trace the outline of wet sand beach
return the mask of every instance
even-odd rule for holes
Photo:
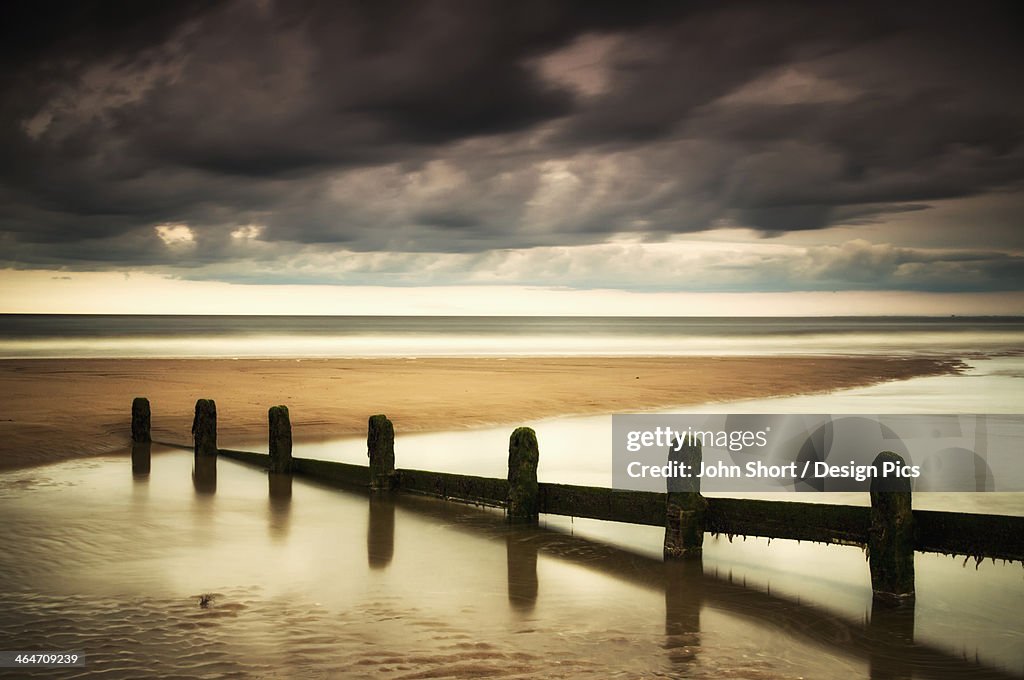
[[[0,361],[0,469],[9,469],[122,450],[128,439],[131,398],[145,395],[152,403],[154,439],[187,443],[196,398],[217,400],[220,446],[229,447],[265,438],[268,406],[283,403],[289,405],[297,443],[364,433],[368,415],[387,412],[400,433],[469,428],[563,415],[613,413],[776,396],[819,393],[915,377],[956,373],[962,364],[951,359],[866,357],[550,357],[382,359],[24,359]]]

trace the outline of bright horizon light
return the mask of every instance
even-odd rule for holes
[[[578,290],[548,287],[510,286],[460,286],[404,287],[324,285],[251,285],[177,279],[146,272],[81,272],[0,270],[0,313],[13,314],[351,315],[504,316],[756,316],[1015,315],[1024,313],[1024,293],[941,293],[886,291],[710,293],[687,292],[635,292],[602,289]]]

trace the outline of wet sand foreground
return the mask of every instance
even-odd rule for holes
[[[437,431],[493,425],[561,415],[598,414],[831,391],[920,376],[948,374],[961,369],[958,360],[924,358],[870,357],[644,357],[356,359],[53,359],[0,360],[0,469],[16,468],[120,450],[128,440],[129,410],[133,396],[149,396],[153,409],[153,435],[156,440],[187,442],[196,398],[217,400],[220,443],[223,448],[263,439],[266,435],[268,406],[283,403],[290,407],[297,442],[365,433],[367,416],[387,412],[400,432]]]

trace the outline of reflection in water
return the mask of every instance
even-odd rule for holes
[[[194,488],[197,494],[204,495],[211,495],[216,493],[217,487],[217,456],[194,456],[192,477]]]
[[[277,540],[282,540],[287,537],[292,495],[292,474],[267,472],[268,479],[269,501],[268,505],[269,517],[269,530],[271,537]]]
[[[381,569],[387,567],[392,561],[394,550],[395,512],[395,505],[393,500],[388,494],[372,493],[369,497],[369,513],[367,535],[367,546],[368,566],[372,569]]]
[[[536,542],[532,540],[535,530],[511,527],[506,535],[508,595],[509,603],[513,609],[526,612],[532,611],[536,603],[538,592],[538,581],[537,570],[538,550]]]
[[[138,442],[133,442],[131,451],[132,473],[134,478],[146,478],[150,474],[151,462],[151,443],[147,442],[142,443]]]
[[[665,563],[665,647],[670,661],[681,673],[696,661],[700,643],[700,617],[703,600],[702,594],[704,577],[702,558],[698,558]]]
[[[914,630],[915,610],[914,601],[912,600],[903,606],[894,608],[890,607],[872,606],[869,622],[872,643],[870,653],[870,680],[911,680],[914,675]]]
[[[725,677],[790,678],[1021,678],[1024,603],[1019,565],[982,564],[978,573],[949,560],[923,568],[916,629],[908,610],[882,611],[867,619],[870,585],[844,577],[836,587],[811,583],[822,562],[791,558],[782,545],[732,554],[749,556],[747,573],[722,550],[705,552],[702,563],[663,563],[658,528],[606,524],[583,533],[584,522],[566,522],[566,529],[508,527],[501,512],[412,495],[376,495],[295,480],[289,502],[287,479],[267,480],[263,470],[230,462],[219,466],[216,496],[194,492],[188,476],[195,462],[191,452],[163,451],[156,445],[148,484],[133,483],[125,473],[125,457],[86,460],[0,475],[0,516],[7,520],[0,538],[0,638],[12,649],[81,649],[90,662],[86,673],[116,680],[139,677],[159,665],[168,677],[287,677],[297,665],[313,677],[373,676],[393,680],[411,677],[682,677],[707,680]],[[757,586],[742,585],[748,574],[761,573],[781,553],[781,568],[799,574],[804,586],[787,596],[774,571]],[[955,619],[962,639],[939,644],[928,633],[938,618]],[[845,590],[862,590],[865,608],[843,615],[833,607]],[[0,678],[53,678],[53,669],[4,674]],[[651,550],[629,549],[626,537],[649,537]],[[204,592],[216,596],[205,609],[196,603]],[[395,532],[400,532],[404,551],[394,555]],[[949,593],[974,594],[970,599],[949,599]]]

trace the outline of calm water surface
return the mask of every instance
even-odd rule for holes
[[[379,317],[0,315],[0,358],[51,357],[380,357],[384,356],[641,355],[934,354],[958,356],[1020,352],[1024,345],[1024,319],[1017,317],[947,318],[911,317],[615,318],[603,317]]]
[[[0,670],[0,677],[413,678],[453,677],[1024,678],[1024,567],[916,554],[918,603],[904,611],[872,611],[867,562],[859,548],[707,537],[702,564],[662,564],[662,532],[655,528],[544,516],[539,528],[509,528],[499,512],[416,497],[380,498],[281,478],[223,459],[215,471],[193,470],[192,454],[155,447],[147,473],[134,475],[128,454],[0,474],[0,649],[77,650],[87,655],[85,669]],[[1024,323],[1012,320],[829,319],[703,320],[235,318],[105,317],[0,317],[0,356],[346,356],[460,354],[645,354],[897,353],[969,356],[970,370],[965,375],[922,378],[821,395],[710,405],[705,411],[757,413],[1024,413]],[[611,418],[601,417],[532,422],[541,442],[541,480],[608,486],[611,467]],[[400,466],[504,477],[510,427],[405,436],[398,422],[397,462]],[[1024,494],[914,494],[917,507],[1024,515]],[[366,463],[364,438],[308,444],[297,431],[297,455]],[[814,501],[867,504],[867,497],[825,494]]]
[[[194,475],[191,453],[156,449],[147,474],[133,475],[128,455],[72,462],[6,474],[0,480],[0,513],[7,529],[0,537],[0,641],[5,649],[80,650],[89,658],[85,669],[9,671],[2,677],[525,677],[869,678],[895,677],[1021,677],[1024,669],[1024,568],[919,555],[917,612],[872,612],[866,562],[860,549],[709,538],[703,564],[662,565],[660,530],[547,517],[540,528],[510,529],[498,512],[416,497],[381,498],[280,478],[222,459],[214,476]],[[198,604],[203,594],[213,595],[208,607]]]

